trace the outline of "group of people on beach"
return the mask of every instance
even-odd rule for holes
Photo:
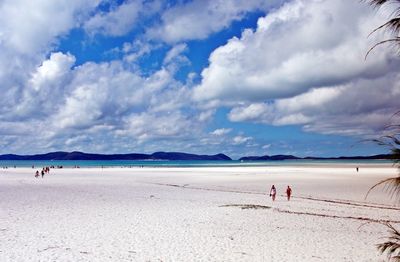
[[[40,173],[40,174],[39,173],[38,169],[35,173],[35,177],[38,178],[40,175],[41,173],[41,175],[43,179],[44,175],[49,173],[50,171],[50,167],[43,167]]]
[[[270,190],[270,196],[272,199],[272,201],[275,201],[277,192],[275,185],[272,185],[271,189]],[[288,185],[286,189],[286,193],[287,199],[289,202],[292,194],[292,190],[290,186]]]

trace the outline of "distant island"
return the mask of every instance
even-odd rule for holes
[[[74,151],[75,152],[52,152],[44,154],[27,155],[23,155],[9,154],[0,155],[0,160],[216,160],[214,161],[223,160],[232,160],[231,158],[223,154],[209,155],[200,155],[177,152],[156,152],[152,154],[141,154],[137,153],[125,154],[96,154],[86,153]]]
[[[52,152],[43,154],[27,155],[5,154],[0,156],[0,160],[171,160],[195,160],[228,161],[232,160],[230,157],[222,153],[214,155],[201,155],[178,152],[157,152],[150,154],[131,153],[129,154],[94,154],[75,151],[73,152],[64,152],[61,151],[57,152]],[[370,156],[330,157],[306,157],[302,158],[291,155],[276,155],[268,156],[270,155],[258,156],[248,156],[239,158],[240,161],[271,161],[294,160],[370,160],[368,159],[375,160],[381,159],[385,160],[392,159],[392,156],[388,154],[381,154]]]
[[[380,155],[364,156],[351,156],[345,157],[347,156],[335,157],[303,157],[305,158],[298,157],[291,155],[274,155],[270,156],[266,155],[262,156],[249,156],[243,157],[238,160],[243,161],[265,161],[298,160],[388,160],[393,159],[393,156],[389,154],[378,154]]]

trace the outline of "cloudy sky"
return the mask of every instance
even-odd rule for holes
[[[400,61],[397,53],[388,46],[374,49],[365,61],[364,55],[374,43],[387,37],[387,32],[378,32],[368,37],[370,32],[385,21],[391,13],[390,8],[376,10],[357,0],[201,0],[134,0],[128,1],[106,0],[1,0],[0,6],[0,153],[42,153],[56,150],[107,153],[170,151],[211,154],[222,152],[234,158],[245,155],[290,154],[309,156],[365,155],[386,152],[384,148],[359,141],[381,135],[385,126],[395,121],[392,115],[400,109]]]

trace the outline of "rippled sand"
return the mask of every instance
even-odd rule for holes
[[[43,178],[34,178],[33,170],[23,168],[0,170],[0,261],[382,261],[386,258],[378,254],[375,247],[388,232],[382,222],[390,222],[400,227],[400,211],[382,188],[375,189],[366,200],[364,195],[372,185],[385,178],[396,175],[397,170],[389,165],[363,165],[358,173],[353,165],[319,165],[321,166],[190,168],[125,168],[55,169]],[[269,197],[269,188],[273,183],[277,187],[278,197],[274,203]],[[287,184],[293,188],[293,199],[289,203],[283,194]]]

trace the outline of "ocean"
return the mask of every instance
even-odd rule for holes
[[[340,164],[356,165],[375,164],[390,164],[393,162],[389,160],[294,160],[272,161],[241,161],[237,160],[225,161],[207,161],[203,160],[191,161],[187,160],[183,161],[148,160],[143,160],[139,161],[135,160],[109,160],[105,161],[101,160],[49,160],[45,161],[39,160],[5,160],[0,162],[0,168],[35,167],[54,166],[56,167],[61,166],[67,168],[81,167],[88,168],[102,167],[106,168],[111,167],[229,167],[236,166],[240,167],[251,166],[274,166],[309,165]]]

